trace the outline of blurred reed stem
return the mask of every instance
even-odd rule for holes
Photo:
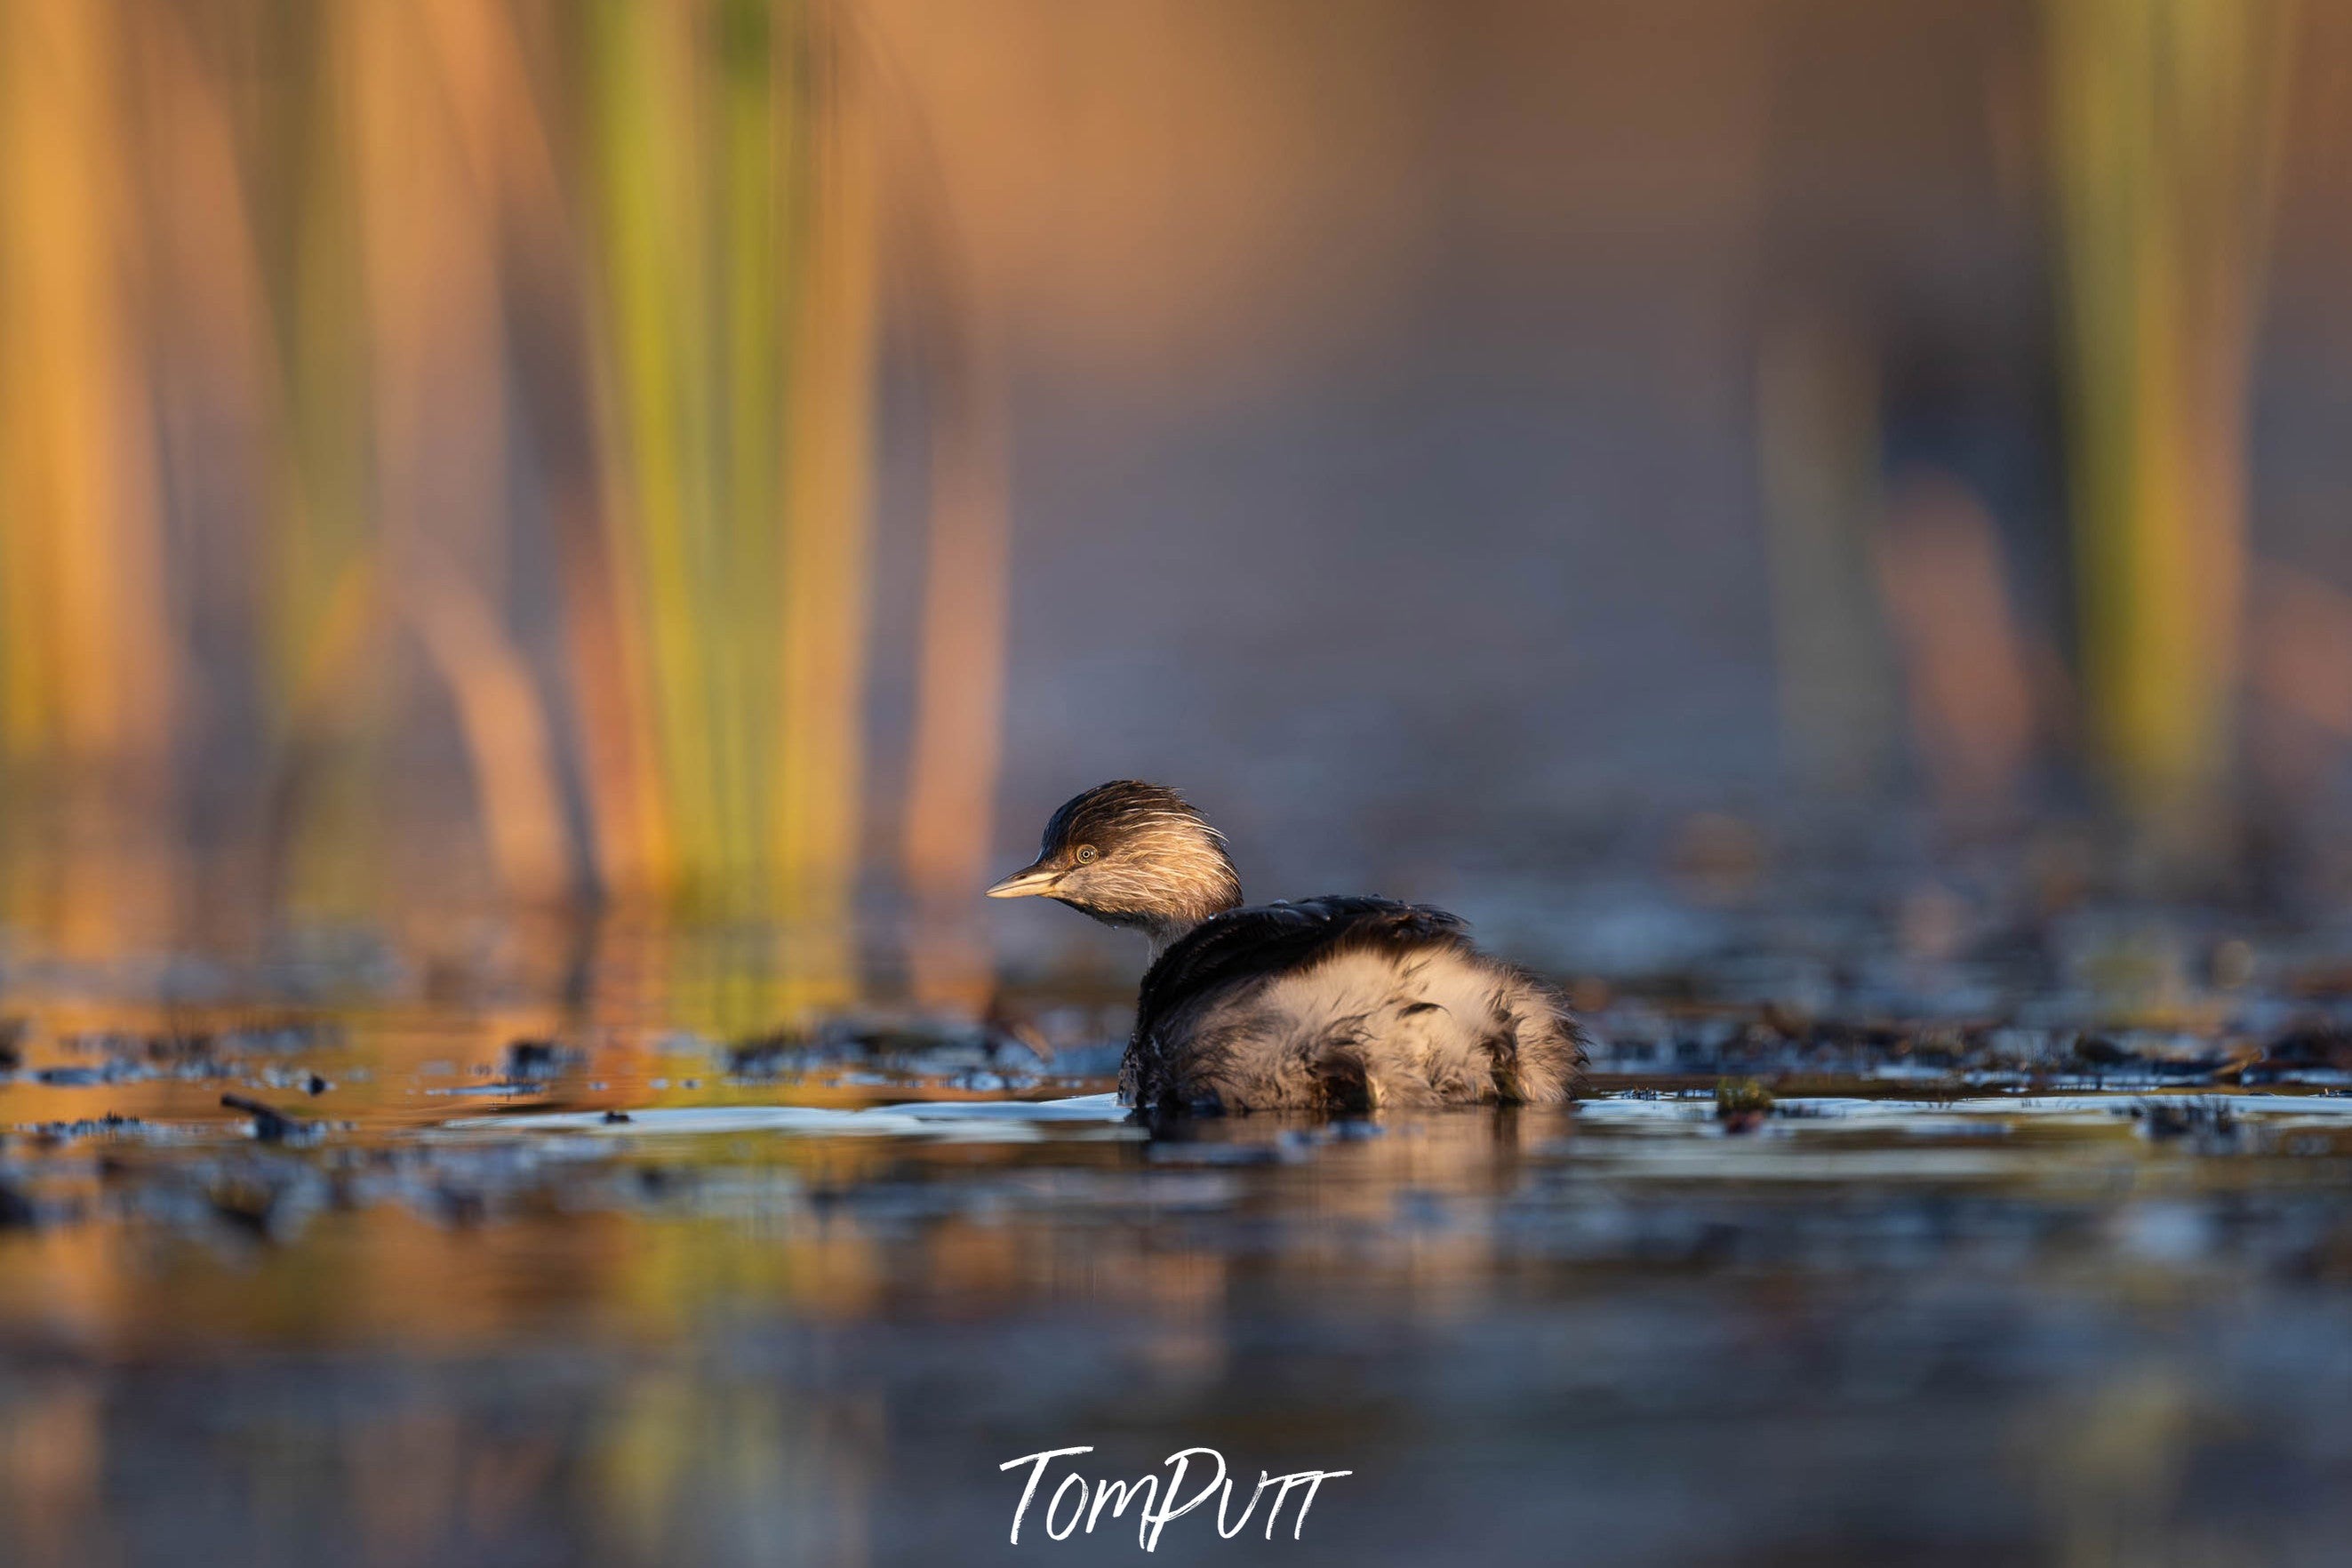
[[[855,958],[849,920],[860,851],[868,593],[877,281],[877,170],[869,75],[859,67],[842,7],[818,9],[803,62],[814,111],[807,116],[807,212],[789,322],[783,465],[782,595],[778,608],[782,738],[771,795],[778,902],[793,934],[786,969],[794,1005],[821,1005],[844,999]]]
[[[389,606],[448,696],[472,777],[475,807],[495,886],[509,900],[533,908],[562,900],[570,873],[549,727],[533,677],[496,609],[504,586],[503,513],[510,486],[505,426],[509,390],[499,285],[499,226],[491,207],[493,169],[467,125],[487,120],[491,106],[481,88],[493,61],[480,7],[423,0],[414,6],[359,6],[354,34],[368,62],[355,94],[362,249],[370,323],[375,513],[380,521]]]
[[[1756,389],[1759,468],[1769,549],[1776,673],[1784,763],[1807,788],[1834,798],[1865,796],[1886,783],[1898,700],[1890,682],[1887,641],[1872,575],[1871,542],[1883,510],[1877,373],[1867,337],[1822,315],[1800,315],[1769,334],[1759,356]]]
[[[717,1004],[746,1024],[849,996],[864,766],[879,177],[871,61],[838,0],[194,0],[146,12],[88,0],[0,0],[0,742],[11,792],[89,801],[73,772],[100,766],[163,788],[175,776],[179,732],[247,715],[244,815],[261,882],[297,917],[381,928],[404,891],[467,885],[539,905],[562,901],[584,869],[614,900],[723,932],[676,950],[708,971]],[[412,762],[438,743],[467,769],[480,856],[392,854],[391,836],[416,830]],[[152,808],[141,820],[168,837],[177,819]],[[103,823],[72,840],[124,841]]]
[[[138,298],[121,15],[113,8],[64,0],[14,0],[0,8],[0,758],[7,767],[10,820],[37,823],[37,874],[11,879],[11,916],[51,931],[68,951],[100,950],[111,940],[119,882],[145,869],[150,905],[169,902],[168,865],[127,868],[112,852],[77,867],[71,853],[126,847],[114,822],[154,824],[170,800],[178,652],[167,629],[154,454],[131,302]]]
[[[366,281],[355,166],[362,152],[351,108],[353,80],[367,66],[349,7],[321,6],[265,20],[268,66],[286,87],[258,105],[268,118],[258,142],[264,161],[251,182],[265,278],[260,291],[272,307],[269,343],[254,351],[274,371],[276,437],[266,458],[274,468],[264,549],[262,705],[275,762],[264,805],[272,883],[287,908],[300,917],[364,920],[382,898],[382,867],[375,862],[380,757],[371,753],[389,697],[380,659],[382,584],[372,499]]]
[[[2294,8],[2291,0],[2047,0],[2053,154],[2059,223],[2084,687],[2095,759],[2159,859],[2185,863],[2211,858],[2221,847],[2218,816],[2229,766],[2244,575],[2249,373],[2263,283]]]
[[[856,72],[846,68],[835,16],[751,0],[664,7],[603,0],[589,14],[594,147],[590,197],[596,211],[616,605],[642,628],[628,640],[643,651],[676,885],[692,913],[724,922],[761,915],[787,933],[772,970],[785,1010],[841,1000],[849,989],[862,760],[874,306],[873,170]]]
[[[692,107],[692,52],[683,8],[597,0],[586,10],[590,88],[590,195],[595,212],[610,486],[604,500],[620,612],[642,627],[633,649],[646,658],[662,816],[676,856],[670,872],[682,894],[707,896],[720,874],[725,847],[714,809],[713,694],[697,644],[696,563],[709,531],[708,390],[696,362],[705,318]]]

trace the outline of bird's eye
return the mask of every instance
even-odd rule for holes
[[[1075,858],[1078,864],[1090,864],[1097,858],[1097,850],[1091,845],[1079,847],[1075,853]]]

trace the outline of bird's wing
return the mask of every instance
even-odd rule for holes
[[[1335,895],[1243,908],[1211,918],[1171,946],[1146,973],[1139,998],[1136,1039],[1147,1038],[1157,1023],[1172,1008],[1225,986],[1282,973],[1341,948],[1412,946],[1423,942],[1460,941],[1467,930],[1464,921],[1444,910],[1370,897]]]

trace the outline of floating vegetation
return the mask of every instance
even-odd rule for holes
[[[2149,1141],[2161,1143],[2182,1140],[2191,1140],[2199,1149],[2211,1151],[2236,1148],[2243,1124],[2241,1117],[2228,1100],[2217,1097],[2146,1099],[2134,1101],[2126,1111]]]
[[[835,1018],[811,1031],[761,1037],[732,1044],[725,1048],[725,1069],[730,1077],[751,1080],[795,1079],[827,1070],[856,1069],[910,1077],[993,1076],[1001,1088],[1012,1080],[1033,1081],[1053,1060],[1016,1032],[994,1025],[870,1016]]]
[[[1775,1096],[1763,1085],[1752,1078],[1735,1080],[1727,1079],[1718,1082],[1715,1090],[1715,1116],[1727,1132],[1743,1132],[1754,1130],[1775,1106]]]

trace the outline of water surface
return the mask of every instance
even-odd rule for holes
[[[516,1042],[509,1017],[417,1010],[116,1022],[34,1017],[1,1094],[6,1230],[0,1233],[0,1521],[21,1563],[877,1563],[1134,1558],[1132,1524],[1008,1545],[1019,1455],[1090,1444],[1089,1476],[1133,1479],[1186,1446],[1214,1447],[1243,1474],[1337,1468],[1301,1532],[1221,1540],[1200,1514],[1167,1525],[1160,1558],[1418,1563],[1459,1555],[1589,1563],[2330,1561],[2352,1523],[2352,1108],[2321,1061],[2263,1071],[2168,1065],[2065,1036],[1920,1055],[1845,1042],[1841,1064],[1779,1062],[1777,1105],[1728,1124],[1717,1112],[1724,1029],[1684,1023],[1682,1046],[1622,1026],[1580,1107],[1391,1115],[1362,1125],[1238,1117],[1151,1137],[1108,1100],[1102,1049],[1047,1061],[997,1038],[913,1037],[878,1047],[734,1051],[680,1033]],[[264,1125],[225,1093],[298,1119]]]

